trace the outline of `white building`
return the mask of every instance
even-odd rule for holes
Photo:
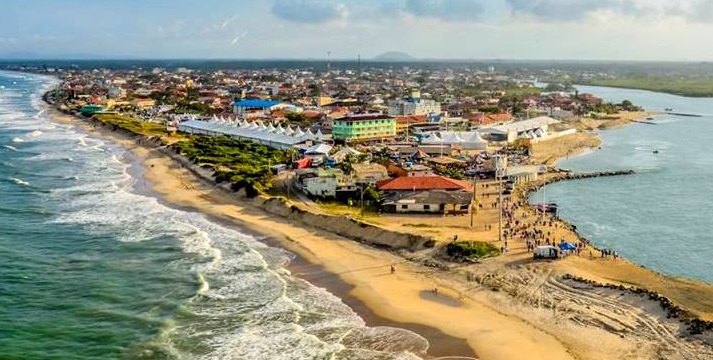
[[[390,100],[388,103],[388,116],[413,116],[434,114],[436,115],[441,114],[441,104],[433,100],[414,98],[409,98],[401,100]]]

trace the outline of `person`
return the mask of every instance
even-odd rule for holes
[[[390,268],[391,274],[394,274],[396,270],[394,265],[391,265]]]

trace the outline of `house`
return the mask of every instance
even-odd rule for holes
[[[405,133],[409,133],[413,134],[413,130],[409,128],[416,124],[428,124],[428,117],[425,115],[415,115],[413,116],[398,116],[395,118],[396,124],[396,132],[400,134]]]
[[[132,105],[138,108],[150,108],[155,106],[157,102],[153,99],[147,98],[138,98],[140,99],[136,99],[132,100]]]
[[[339,192],[347,192],[356,191],[357,187],[340,169],[299,169],[296,173],[296,187],[308,196],[319,198],[336,198]]]
[[[468,212],[472,203],[473,194],[470,183],[441,176],[409,176],[383,181],[377,184],[378,189],[383,192],[382,209],[387,212],[400,213],[428,213],[451,214],[463,214]]]
[[[382,208],[385,212],[396,213],[420,213],[443,214],[467,214],[472,204],[473,196],[472,192],[460,191],[431,190],[433,191],[408,192],[398,193],[391,193],[384,198],[382,202]]]
[[[538,179],[538,174],[543,172],[541,166],[511,166],[506,169],[505,173],[505,177],[511,182],[517,184],[535,181]],[[544,172],[546,172],[546,167],[544,167]]]
[[[470,191],[471,185],[466,182],[442,176],[409,176],[407,177],[401,177],[383,181],[377,183],[377,186],[380,191],[416,191],[435,190],[458,191]]]
[[[386,167],[379,164],[371,163],[362,163],[358,164],[354,164],[352,167],[353,169],[353,176],[357,184],[368,184],[375,185],[379,182],[389,178],[388,173]]]

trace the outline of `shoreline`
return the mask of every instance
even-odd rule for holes
[[[437,328],[413,322],[395,321],[377,314],[361,299],[351,294],[354,286],[341,279],[339,274],[328,271],[324,266],[311,261],[298,251],[286,246],[288,241],[283,234],[275,233],[265,228],[258,228],[235,218],[208,213],[199,207],[179,204],[168,200],[165,195],[154,190],[156,179],[148,175],[151,161],[173,161],[163,154],[151,151],[144,145],[138,144],[133,136],[90,124],[86,119],[62,112],[48,104],[43,103],[44,108],[53,120],[74,126],[89,134],[100,137],[125,150],[129,157],[129,172],[137,181],[134,187],[139,194],[156,198],[162,205],[184,211],[199,212],[214,222],[252,236],[263,237],[260,241],[270,246],[283,248],[289,251],[293,256],[289,263],[284,265],[291,275],[325,289],[337,297],[363,319],[367,327],[392,327],[411,331],[425,338],[430,343],[426,354],[419,354],[426,359],[478,359],[473,349],[466,340],[445,334]],[[232,197],[231,193],[222,196]],[[195,180],[201,182],[200,178]]]
[[[175,168],[176,161],[156,150],[140,145],[134,140],[125,140],[139,157],[144,156],[147,173],[143,175],[153,186],[151,190],[163,197],[165,201],[176,206],[188,206],[208,215],[215,215],[233,222],[242,223],[258,232],[272,237],[283,247],[302,256],[308,262],[319,266],[351,287],[341,299],[346,302],[351,295],[376,315],[392,321],[408,323],[407,319],[441,331],[452,338],[462,338],[484,359],[503,359],[522,358],[522,353],[543,354],[555,359],[594,358],[596,351],[589,357],[579,357],[584,351],[581,344],[543,323],[537,322],[537,317],[544,316],[540,310],[526,320],[515,311],[503,308],[502,299],[485,290],[467,294],[459,307],[452,307],[421,296],[422,291],[438,286],[440,293],[459,300],[463,294],[460,287],[453,282],[454,275],[426,269],[390,252],[375,249],[321,230],[304,228],[301,224],[296,227],[285,219],[274,219],[255,205],[255,201],[215,193],[217,189],[204,183],[184,168]],[[454,324],[455,319],[485,319],[488,324]],[[397,262],[398,272],[392,277],[388,276],[388,265]],[[353,274],[365,264],[375,265],[376,270],[370,269]],[[84,119],[73,118],[68,121],[92,127]],[[118,135],[104,128],[105,133],[99,136],[111,137]],[[438,314],[424,314],[425,306]],[[590,331],[603,337],[599,329]],[[148,160],[148,155],[157,156],[152,160]],[[584,349],[595,351],[596,347]],[[519,334],[513,339],[512,333]],[[353,257],[345,260],[345,255]],[[101,129],[92,129],[101,133]],[[610,342],[616,341],[607,337]]]

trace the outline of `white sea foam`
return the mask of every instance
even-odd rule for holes
[[[22,143],[26,141],[23,138],[19,137],[14,137],[12,140],[13,143]]]
[[[40,136],[44,133],[43,132],[39,130],[36,130],[27,135],[29,137],[35,138]]]
[[[21,179],[15,178],[9,178],[18,185],[23,186],[29,186],[30,184],[30,183]]]
[[[9,145],[3,145],[4,148],[12,151],[18,151],[18,149],[13,146]]]

